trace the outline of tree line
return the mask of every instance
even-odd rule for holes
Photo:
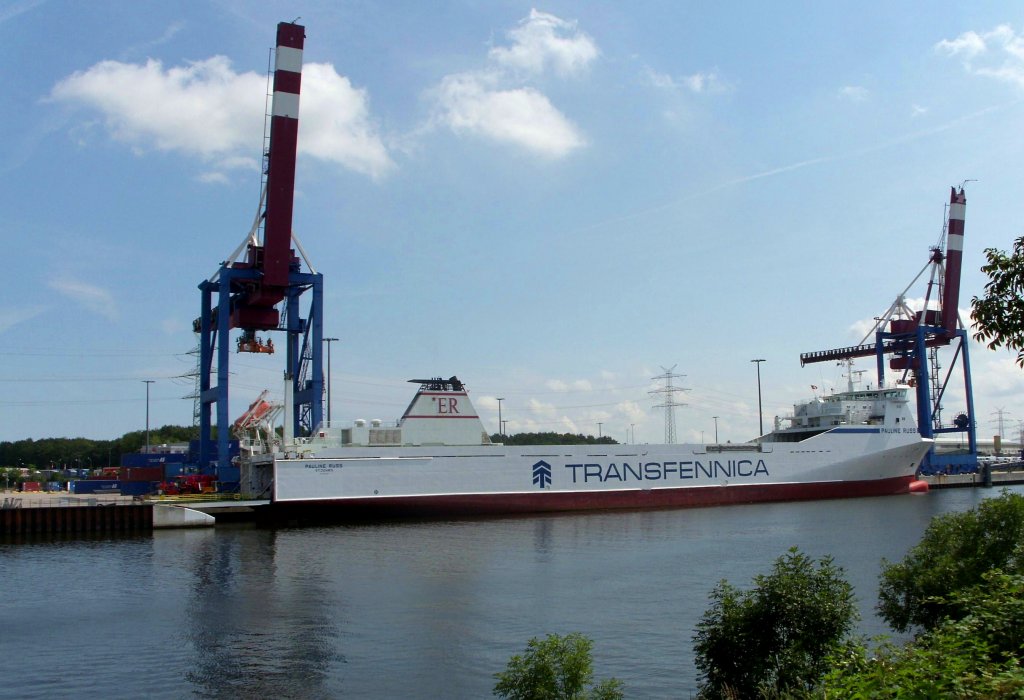
[[[122,454],[140,451],[146,445],[146,430],[128,432],[112,440],[95,440],[81,437],[63,438],[26,439],[17,441],[0,441],[0,467],[15,468],[25,468],[34,470],[99,468],[118,465]],[[197,437],[197,428],[182,426],[167,425],[150,430],[150,445],[187,442]]]
[[[27,439],[16,441],[0,441],[0,468],[26,468],[31,470],[100,468],[120,464],[121,455],[139,451],[146,445],[146,431],[140,430],[126,433],[121,437],[110,440],[97,440],[80,437],[72,438],[59,438]],[[492,442],[500,442],[510,445],[594,444],[618,444],[608,436],[598,438],[591,435],[549,432],[537,432],[506,435],[494,434],[490,436]],[[183,443],[198,438],[198,429],[191,426],[166,425],[150,430],[150,444]],[[215,426],[212,435],[216,438]]]
[[[592,435],[550,432],[525,432],[505,435],[498,433],[490,435],[491,442],[509,445],[569,445],[592,444],[618,444],[616,440],[608,436],[596,437]]]

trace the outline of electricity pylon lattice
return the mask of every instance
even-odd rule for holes
[[[662,398],[662,403],[653,406],[653,408],[665,408],[665,444],[675,444],[675,408],[688,405],[675,401],[675,394],[690,390],[682,387],[673,386],[673,380],[685,377],[685,375],[674,373],[675,365],[670,368],[661,367],[664,373],[651,379],[665,381],[664,387],[647,392],[656,398]]]

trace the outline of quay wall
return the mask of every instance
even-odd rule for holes
[[[973,474],[956,474],[923,476],[919,478],[928,483],[930,488],[987,487],[984,471]],[[1024,484],[1024,471],[991,471],[991,486],[996,487],[1008,485]]]
[[[108,505],[68,505],[21,507],[0,507],[0,536],[49,533],[58,534],[112,533],[117,532],[147,532],[153,529],[153,506],[149,504],[112,504]],[[7,500],[6,505],[11,505],[11,500]]]

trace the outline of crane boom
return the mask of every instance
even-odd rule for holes
[[[249,331],[275,329],[281,317],[275,306],[284,298],[289,282],[289,273],[296,262],[291,246],[294,193],[299,121],[299,103],[304,42],[304,27],[293,23],[278,23],[277,33],[265,199],[263,245],[249,244],[246,262],[235,263],[234,267],[254,269],[258,274],[232,301],[231,326]]]
[[[957,330],[959,293],[964,235],[964,224],[966,197],[963,187],[958,191],[951,187],[947,232],[946,249],[945,276],[942,300],[942,326],[948,334],[953,334]]]
[[[269,149],[266,215],[264,235],[264,285],[282,287],[287,285],[289,267],[291,263],[291,239],[298,130],[299,101],[304,39],[304,26],[281,22],[277,28],[277,42]]]

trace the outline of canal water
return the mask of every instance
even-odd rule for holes
[[[490,698],[496,672],[534,636],[580,632],[592,639],[596,677],[617,676],[631,698],[686,698],[697,690],[691,639],[715,583],[723,578],[744,588],[792,545],[815,557],[832,555],[854,585],[863,618],[859,630],[870,636],[888,631],[874,613],[881,559],[898,560],[918,541],[934,514],[969,509],[998,491],[970,488],[935,491],[927,495],[711,508],[269,530],[239,525],[200,531],[165,531],[137,537],[0,541],[0,698]]]

